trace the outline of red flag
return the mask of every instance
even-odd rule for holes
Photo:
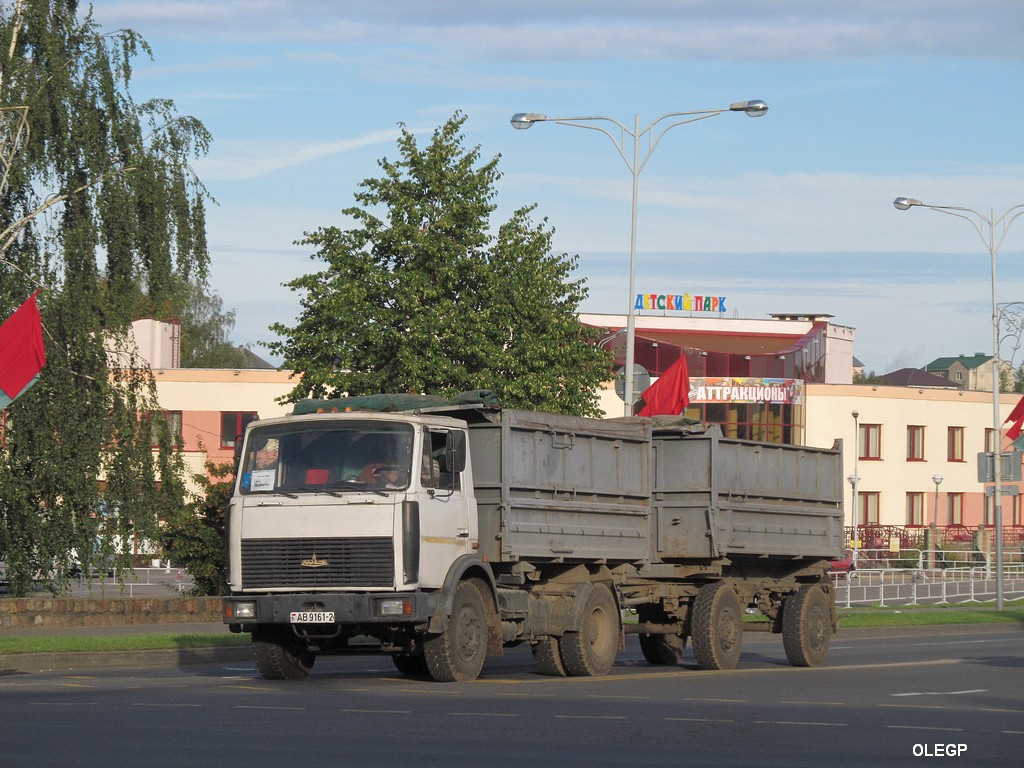
[[[1013,422],[1006,434],[1011,441],[1017,440],[1021,435],[1024,430],[1024,396],[1013,409],[1007,418],[1003,423],[1009,422]]]
[[[41,319],[35,293],[0,326],[0,398],[11,402],[24,391],[43,368],[46,362],[42,333]]]
[[[677,361],[666,370],[642,395],[645,405],[638,415],[642,416],[667,415],[680,415],[690,403],[689,392],[690,387],[686,355],[682,354]]]

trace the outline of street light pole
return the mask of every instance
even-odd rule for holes
[[[1024,213],[1024,204],[1015,205],[997,219],[992,211],[988,217],[973,209],[956,206],[930,205],[914,198],[898,197],[894,200],[894,206],[902,212],[913,207],[922,207],[969,221],[983,241],[990,255],[993,363],[993,465],[994,471],[993,506],[995,535],[996,579],[996,610],[1003,610],[1003,557],[1001,491],[1001,457],[1000,380],[1001,374],[999,340],[999,317],[997,299],[996,260],[998,252],[1012,223]]]
[[[603,116],[551,117],[538,113],[516,113],[511,119],[511,125],[517,129],[524,130],[539,122],[550,122],[598,131],[609,137],[632,174],[632,194],[629,285],[629,299],[627,307],[626,356],[624,368],[624,416],[631,416],[636,397],[634,389],[635,339],[635,277],[636,265],[639,176],[663,136],[672,128],[716,116],[724,112],[742,112],[752,117],[762,117],[768,110],[767,104],[759,99],[734,103],[725,109],[677,112],[662,115],[641,131],[639,114],[635,115],[633,129],[612,118]],[[618,138],[610,129],[600,125],[591,125],[591,122],[607,122],[617,127]],[[641,158],[640,144],[645,135],[648,143],[646,151]],[[659,124],[671,118],[681,118],[659,129]],[[627,138],[632,139],[632,151],[627,155]]]
[[[851,512],[852,532],[852,536],[851,545],[854,550],[858,549],[857,523],[858,507],[858,485],[860,480],[858,470],[859,446],[859,412],[855,409],[851,414],[854,421],[854,440],[853,444],[854,454],[854,467],[852,476],[849,478],[852,488],[852,508]]]
[[[939,506],[939,487],[943,479],[942,475],[937,473],[931,478],[935,485],[934,516],[931,531],[932,554],[933,564],[937,562],[938,548],[937,542],[938,530]]]

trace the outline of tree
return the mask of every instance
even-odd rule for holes
[[[355,196],[358,205],[344,211],[357,225],[348,230],[324,226],[299,242],[316,249],[315,257],[327,264],[323,271],[295,279],[286,285],[301,293],[302,310],[296,327],[271,326],[283,340],[269,344],[302,379],[285,399],[394,392],[442,394],[482,388],[495,390],[503,405],[597,416],[597,386],[609,378],[611,356],[587,343],[576,310],[587,294],[584,280],[570,280],[578,258],[550,253],[553,230],[530,219],[535,207],[520,208],[492,235],[489,222],[495,206],[498,157],[481,163],[479,147],[465,150],[461,130],[466,118],[458,112],[436,131],[423,149],[404,125],[398,142],[399,160],[379,160],[382,177],[364,180]]]
[[[171,559],[184,565],[193,579],[195,595],[222,595],[227,593],[227,552],[225,542],[225,521],[232,492],[234,467],[230,464],[218,465],[206,464],[207,473],[217,479],[211,482],[206,474],[196,477],[203,489],[203,497],[196,502],[195,509],[183,508],[170,516],[161,531],[160,540],[162,547]]]
[[[191,158],[207,149],[210,135],[195,118],[179,116],[169,99],[135,103],[129,92],[132,59],[149,46],[131,29],[104,35],[89,14],[79,20],[77,0],[19,0],[0,4],[0,314],[4,318],[38,287],[48,362],[38,383],[4,412],[0,436],[0,553],[15,593],[26,593],[39,575],[54,576],[59,590],[73,565],[89,566],[97,557],[116,557],[118,570],[128,566],[134,542],[157,539],[158,522],[185,504],[184,468],[169,430],[159,414],[152,377],[133,355],[127,333],[135,297],[141,290],[156,306],[168,300],[176,279],[205,279],[208,260],[205,240],[204,189],[189,167]]]
[[[247,368],[247,359],[243,351],[231,343],[229,336],[235,322],[235,310],[223,311],[223,301],[216,292],[208,291],[200,281],[187,282],[181,314],[181,368]]]

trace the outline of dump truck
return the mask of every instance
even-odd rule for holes
[[[233,632],[251,633],[257,669],[267,679],[303,679],[321,655],[381,653],[390,655],[398,672],[449,682],[477,679],[487,656],[501,656],[504,648],[528,643],[540,674],[597,677],[609,673],[628,633],[636,633],[644,658],[653,665],[680,664],[688,641],[698,668],[719,670],[737,667],[746,629],[781,633],[786,657],[794,667],[824,664],[836,625],[834,594],[827,568],[843,547],[841,443],[829,449],[736,440],[682,419],[641,418],[597,419],[502,408],[485,392],[450,399],[404,395],[300,401],[289,415],[252,422],[244,433],[227,523],[229,595],[224,599],[224,621]]]

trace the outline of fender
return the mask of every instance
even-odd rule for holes
[[[465,578],[478,578],[484,582],[488,591],[484,598],[489,599],[494,609],[488,614],[488,655],[502,655],[503,647],[500,615],[497,608],[496,581],[489,563],[478,555],[468,554],[460,557],[453,563],[446,576],[440,594],[437,612],[429,618],[428,631],[434,633],[443,632],[445,620],[451,615],[456,587]]]

